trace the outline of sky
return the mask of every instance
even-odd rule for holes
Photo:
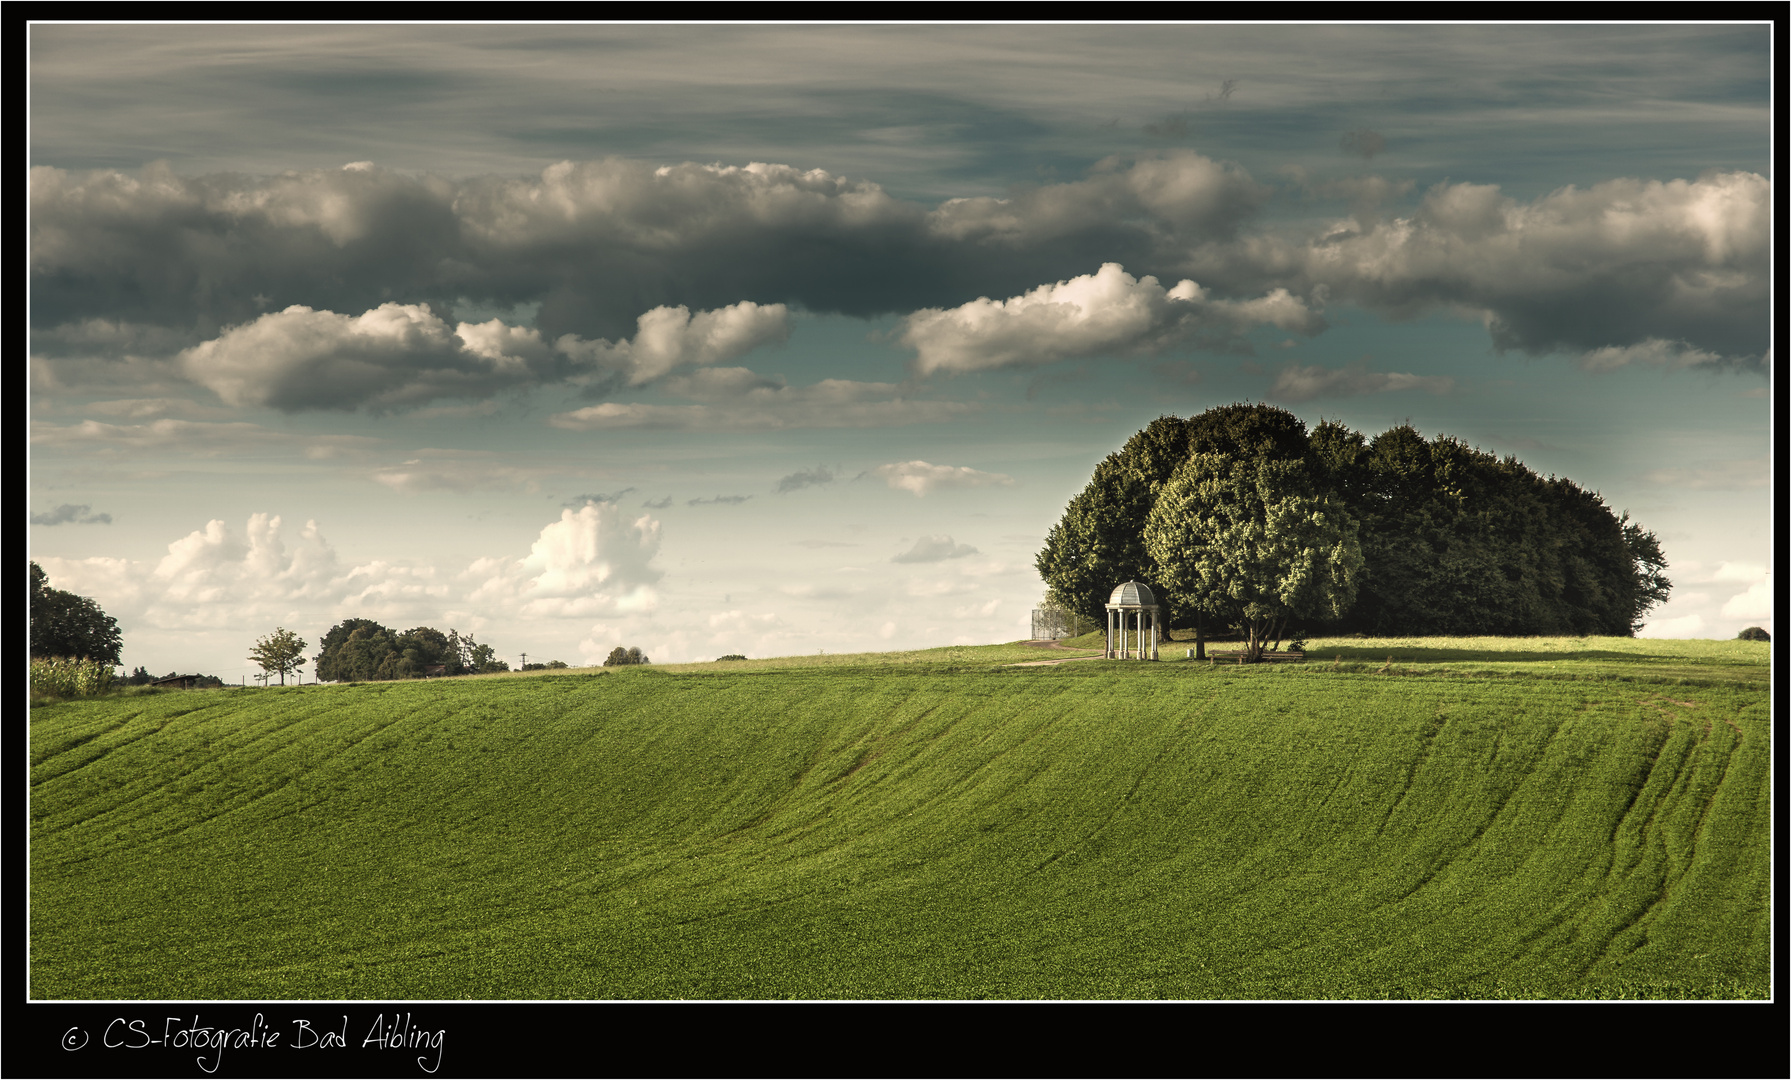
[[[621,644],[662,662],[918,648],[1021,640],[1044,593],[1034,557],[1097,463],[1157,416],[1259,401],[1375,434],[1405,422],[1576,481],[1659,536],[1674,589],[1642,636],[1721,639],[1772,620],[1771,45],[1769,25],[35,25],[29,29],[29,368],[29,550],[55,587],[93,598],[120,623],[125,666],[253,681],[253,641],[282,626],[311,643],[345,617],[471,633],[509,662],[596,663]]]

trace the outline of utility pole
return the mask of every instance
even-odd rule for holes
[[[526,652],[524,652],[521,654],[524,670],[527,667]]]

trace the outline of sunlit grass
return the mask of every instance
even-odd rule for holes
[[[31,712],[31,994],[51,998],[1023,998],[1762,997],[1768,989],[1770,711],[1759,656],[1679,642],[1497,642],[1334,642],[1339,656],[1264,667],[1088,660],[1047,668],[1004,666],[1053,654],[1023,644],[337,686],[184,692],[53,704]],[[1619,665],[1633,657],[1751,676],[1665,683]]]

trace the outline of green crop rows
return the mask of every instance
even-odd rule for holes
[[[1667,674],[1652,678],[1619,647],[1549,648],[1340,641],[1311,645],[1305,666],[1080,661],[1039,669],[995,666],[1045,654],[1017,646],[931,651],[931,657],[835,658],[290,689],[199,691],[69,702],[32,711],[31,996],[263,999],[1765,997],[1769,991],[1769,718],[1766,651],[1657,656]]]

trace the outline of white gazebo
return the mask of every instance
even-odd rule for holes
[[[1128,581],[1115,589],[1106,605],[1107,617],[1107,641],[1106,658],[1158,660],[1159,606],[1148,587],[1135,581]],[[1136,650],[1130,648],[1135,633]],[[1148,647],[1146,640],[1148,614]]]

